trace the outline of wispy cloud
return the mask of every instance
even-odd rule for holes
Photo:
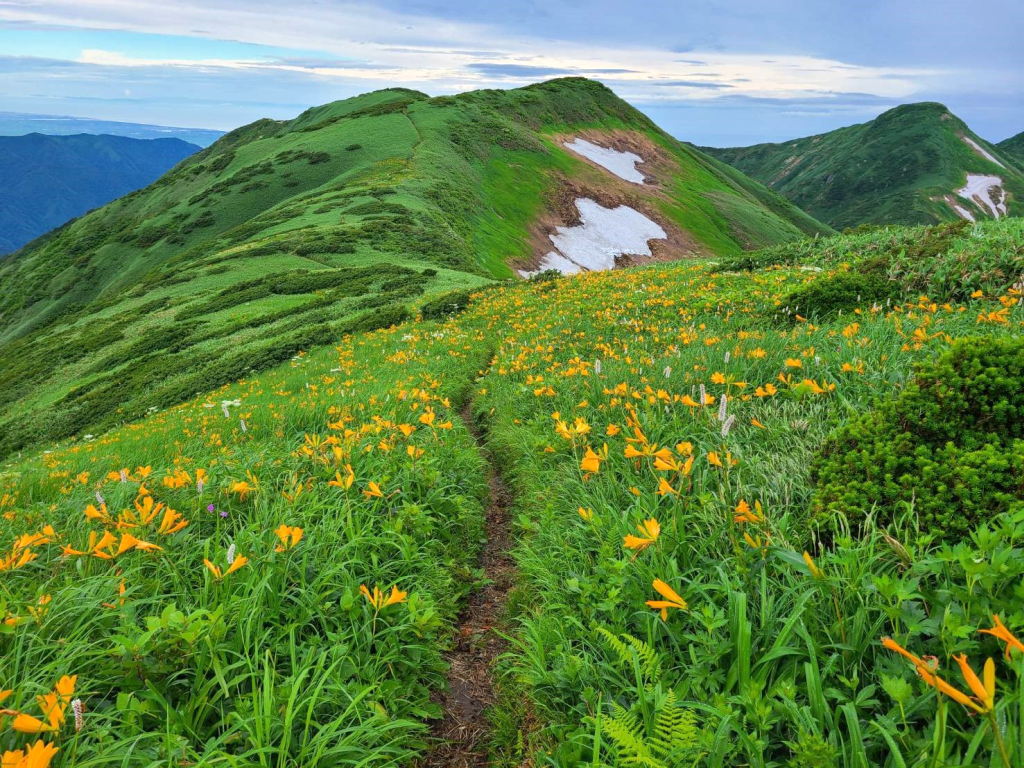
[[[169,90],[192,94],[196,105],[223,102],[222,109],[194,110],[207,126],[227,128],[256,116],[238,106],[239,88],[274,106],[271,116],[284,116],[286,103],[318,103],[387,85],[404,85],[440,95],[480,87],[511,87],[550,77],[582,75],[603,80],[632,102],[656,108],[717,105],[718,114],[773,104],[782,109],[819,109],[841,113],[840,103],[867,111],[879,105],[959,90],[978,93],[967,84],[976,76],[962,60],[895,56],[888,48],[870,56],[849,41],[862,34],[855,14],[837,6],[828,17],[816,10],[815,0],[792,0],[792,10],[769,9],[755,0],[680,5],[668,0],[653,0],[640,9],[605,0],[550,4],[532,0],[493,0],[487,4],[462,0],[391,0],[387,3],[298,0],[285,4],[261,0],[0,0],[0,51],[5,47],[4,27],[21,37],[39,61],[0,60],[0,71],[36,73],[26,83],[0,79],[0,98],[26,105],[45,82],[48,94],[101,99],[123,93],[127,81],[139,110],[130,120],[153,119],[143,112]],[[1001,67],[975,78],[986,84],[1020,82],[1019,66],[985,60],[978,67]],[[929,16],[915,23],[926,32],[936,21]],[[851,94],[865,94],[876,102],[859,102]],[[950,4],[955,0],[933,0],[930,6]],[[812,19],[819,34],[806,34]],[[59,73],[44,81],[44,69]],[[891,11],[908,25],[912,19]]]

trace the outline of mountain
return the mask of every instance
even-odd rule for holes
[[[1001,151],[974,134],[967,125],[940,103],[920,103],[895,107],[871,121],[819,135],[776,144],[763,144],[742,148],[703,148],[706,152],[767,185],[816,218],[838,228],[869,224],[923,224],[949,220],[1024,214],[1024,173],[1011,165]]]
[[[577,77],[506,91],[482,91],[435,99],[406,89],[389,89],[311,109],[290,121],[262,120],[231,132],[154,183],[45,236],[0,263],[0,454],[44,440],[102,430],[223,384],[354,331],[399,322],[431,295],[552,267],[565,270],[737,253],[744,249],[790,241],[831,230],[741,173],[670,137],[602,85]]]
[[[1000,154],[1006,156],[1020,168],[1024,168],[1024,131],[1018,134],[994,145]]]
[[[71,135],[83,133],[122,136],[140,139],[175,138],[203,147],[208,146],[224,135],[223,131],[209,129],[174,127],[65,116],[0,111],[0,136],[17,136],[33,133],[48,135]]]
[[[49,136],[33,133],[25,136],[0,137],[0,178],[6,180],[0,192],[0,254],[12,251],[50,230],[128,193],[150,184],[184,159],[198,151],[199,147],[174,138],[144,140],[108,135]]]

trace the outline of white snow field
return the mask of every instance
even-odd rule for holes
[[[667,234],[657,223],[635,210],[623,205],[613,209],[605,208],[589,198],[578,198],[575,203],[582,223],[574,227],[557,227],[557,232],[549,236],[555,249],[543,257],[537,270],[533,272],[519,270],[522,276],[527,277],[540,271],[555,269],[565,274],[586,271],[614,269],[616,257],[625,254],[648,256],[653,255],[647,242],[652,239],[667,239]]]
[[[958,214],[963,218],[974,222],[975,219],[972,213],[963,207],[959,205],[954,202],[950,201],[950,204]]]
[[[968,174],[966,186],[956,191],[957,196],[976,203],[979,207],[986,208],[992,213],[993,217],[998,219],[1002,215],[1006,215],[1007,211],[1005,202],[996,203],[991,196],[991,188],[1002,186],[1002,181],[1000,177],[993,175]]]
[[[973,148],[988,160],[1000,166],[1005,168],[1005,165],[1001,162],[985,149],[969,137],[963,136],[963,141]]]
[[[643,162],[643,158],[631,152],[621,152],[614,149],[605,148],[580,138],[576,138],[571,142],[562,142],[565,147],[603,167],[622,179],[638,184],[643,184],[645,180],[644,176],[635,167],[637,163]]]

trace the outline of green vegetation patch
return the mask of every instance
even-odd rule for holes
[[[1024,338],[1003,339],[969,338],[957,342],[934,362],[917,366],[914,379],[902,392],[852,420],[826,442],[811,471],[816,488],[811,508],[820,521],[836,513],[857,524],[873,513],[883,525],[911,505],[926,529],[953,542],[1002,512],[1023,506],[1024,470]]]

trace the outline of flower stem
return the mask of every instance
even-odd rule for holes
[[[1010,760],[1003,740],[1000,732],[994,710],[988,713],[996,744],[997,744],[1003,763],[1006,768],[1011,768]]]

